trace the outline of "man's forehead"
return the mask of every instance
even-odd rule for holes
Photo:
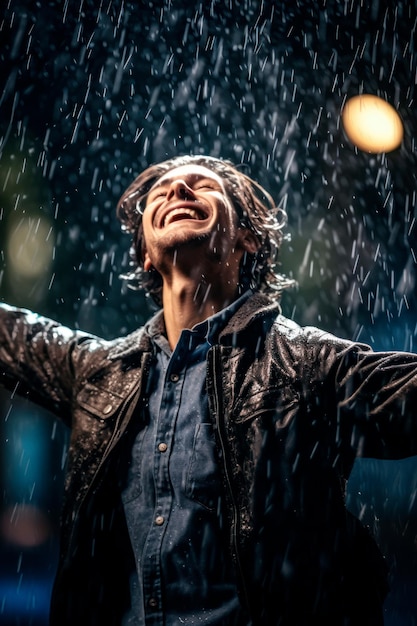
[[[157,185],[164,183],[169,182],[178,178],[185,177],[191,179],[209,178],[223,185],[223,179],[217,174],[208,168],[202,165],[190,164],[186,164],[174,168],[162,175],[155,183]]]

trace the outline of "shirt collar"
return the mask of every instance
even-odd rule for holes
[[[239,298],[223,309],[201,322],[192,327],[191,332],[198,334],[202,340],[206,340],[210,345],[214,344],[217,340],[219,333],[223,330],[230,319],[243,304],[254,292],[250,289],[242,294]],[[159,311],[145,326],[146,331],[153,341],[157,341],[158,337],[166,336],[163,311]]]
[[[203,321],[195,325],[192,329],[192,331],[197,332],[202,336],[212,345],[217,341],[218,336],[230,319],[248,298],[253,293],[249,289],[236,300],[226,307]]]

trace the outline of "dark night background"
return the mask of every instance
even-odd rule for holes
[[[4,300],[110,338],[141,325],[151,312],[143,294],[128,290],[118,275],[128,269],[129,240],[115,218],[115,205],[124,188],[148,164],[179,154],[204,153],[230,159],[263,184],[287,211],[289,239],[283,245],[280,270],[297,280],[299,287],[283,295],[283,312],[302,324],[314,324],[342,336],[370,343],[376,349],[416,350],[417,192],[417,59],[416,50],[417,2],[349,0],[340,1],[180,0],[130,1],[116,0],[5,0],[0,11],[0,249],[0,295]],[[45,625],[57,547],[57,528],[67,435],[55,419],[13,395],[1,393],[0,487],[2,495],[0,533],[0,625]],[[360,461],[354,471],[348,493],[348,506],[373,529],[391,568],[392,592],[386,604],[387,626],[417,625],[417,459],[398,462]],[[359,151],[344,136],[340,116],[345,101],[360,92],[382,96],[398,110],[406,132],[401,147],[391,153],[374,155]],[[22,249],[32,251],[27,265]]]

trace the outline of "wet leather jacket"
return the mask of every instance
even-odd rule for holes
[[[226,494],[231,553],[235,562],[242,602],[249,607],[254,625],[279,626],[379,624],[386,587],[384,563],[371,537],[345,508],[344,489],[356,456],[399,458],[417,454],[417,355],[405,353],[375,353],[367,346],[340,339],[315,328],[302,328],[280,315],[279,306],[264,295],[255,292],[234,315],[208,354],[207,383],[210,412],[215,429]],[[26,394],[62,419],[71,429],[63,511],[60,560],[52,599],[51,625],[120,625],[130,596],[127,581],[134,565],[120,499],[131,440],[147,420],[147,374],[152,363],[152,346],[143,328],[124,338],[108,341],[65,327],[27,311],[1,305],[0,310],[0,362],[3,384]]]

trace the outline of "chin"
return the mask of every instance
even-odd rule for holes
[[[184,229],[180,232],[177,231],[167,234],[167,236],[160,239],[158,243],[158,247],[167,251],[177,250],[181,247],[192,247],[197,248],[210,240],[211,233],[196,232]]]

